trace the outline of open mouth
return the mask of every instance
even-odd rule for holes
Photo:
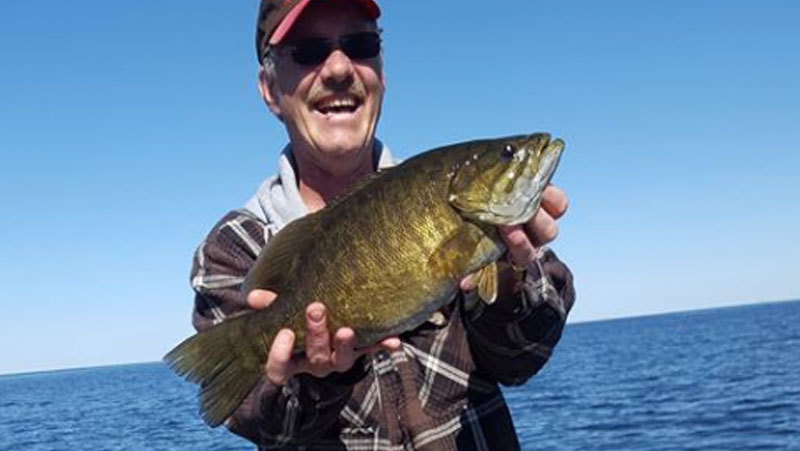
[[[563,149],[563,142],[559,139],[549,143],[541,156],[535,172],[528,172],[521,174],[516,184],[517,188],[509,198],[504,201],[499,201],[490,206],[489,212],[498,220],[498,224],[516,225],[529,221],[539,208],[544,189],[549,184],[556,169]]]
[[[352,95],[339,95],[335,96],[327,96],[315,101],[313,105],[315,110],[324,115],[343,114],[352,114],[360,107],[363,102],[362,98]]]

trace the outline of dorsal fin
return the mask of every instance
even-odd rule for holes
[[[380,169],[367,175],[366,175],[357,181],[329,202],[326,208],[330,208],[340,203],[347,198],[351,196],[356,192],[364,188],[371,183],[391,171],[394,167]]]
[[[266,289],[278,293],[282,292],[284,278],[286,274],[290,272],[295,258],[303,254],[305,250],[314,240],[318,233],[321,233],[319,225],[321,216],[325,210],[330,209],[391,170],[390,168],[372,173],[365,176],[331,201],[325,209],[305,216],[289,223],[267,242],[247,276],[242,286],[242,290],[245,295],[254,289]]]
[[[286,225],[274,236],[268,241],[260,253],[256,261],[248,273],[242,286],[242,290],[245,295],[254,289],[266,289],[278,293],[282,291],[285,276],[291,272],[293,264],[297,256],[304,254],[306,249],[314,240],[317,234],[320,215],[318,211],[295,220]]]

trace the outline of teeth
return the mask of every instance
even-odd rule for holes
[[[357,102],[354,98],[348,97],[346,98],[339,98],[331,99],[322,103],[318,105],[318,109],[323,110],[344,109],[348,108],[351,109],[357,107]]]

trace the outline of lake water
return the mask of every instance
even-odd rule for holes
[[[570,325],[548,366],[524,386],[505,390],[524,449],[547,450],[800,450],[800,302],[795,301]],[[224,431],[207,429],[196,413],[195,388],[177,378],[161,363],[143,364],[17,375],[0,376],[0,450],[61,450],[254,449],[250,444]]]

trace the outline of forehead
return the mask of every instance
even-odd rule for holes
[[[312,1],[306,8],[293,26],[288,36],[289,40],[305,37],[334,37],[349,33],[363,31],[373,30],[377,27],[374,21],[369,20],[361,8],[352,2],[346,1]]]

